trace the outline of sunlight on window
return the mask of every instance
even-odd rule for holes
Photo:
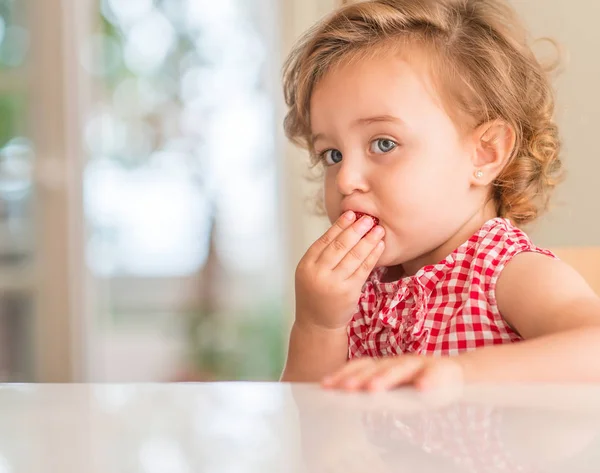
[[[9,67],[18,67],[24,64],[29,47],[30,39],[29,32],[21,26],[12,25],[4,29],[3,40],[0,46],[0,63]]]
[[[4,18],[0,16],[0,44],[4,41],[6,33],[6,23]]]
[[[236,0],[163,2],[155,5],[151,0],[104,0],[101,11],[108,25],[106,32],[92,37],[82,64],[93,74],[104,76],[115,86],[107,90],[107,99],[98,103],[85,128],[85,142],[92,158],[85,172],[86,213],[93,227],[88,250],[90,267],[99,275],[173,276],[191,274],[205,263],[210,232],[214,223],[217,237],[216,245],[223,264],[237,272],[260,272],[275,259],[279,246],[276,231],[277,197],[273,102],[262,84],[267,55],[264,44]],[[98,65],[91,59],[101,51],[103,61]]]
[[[126,3],[121,0],[104,0],[102,3],[102,14],[114,23],[122,24],[126,26],[130,25],[141,18],[153,8],[153,0],[128,0]]]
[[[132,72],[142,74],[152,74],[162,66],[169,52],[175,43],[176,35],[172,25],[164,15],[154,9],[132,25],[127,34],[125,49],[125,63]]]
[[[33,161],[34,152],[31,141],[22,137],[18,137],[10,140],[0,151],[0,197],[5,200],[13,201],[22,199],[30,193],[32,185]]]
[[[163,332],[152,320],[163,320],[172,325],[172,336],[184,338],[187,353],[182,378],[206,379],[235,378],[270,379],[278,376],[283,362],[282,309],[284,279],[283,242],[278,220],[281,202],[278,183],[279,159],[274,85],[274,72],[280,68],[275,29],[276,6],[275,0],[99,0],[99,27],[85,46],[79,61],[92,80],[95,99],[87,110],[83,125],[87,158],[84,174],[84,207],[87,225],[86,259],[89,269],[102,288],[100,316],[110,329],[121,330],[121,320]]]
[[[184,163],[178,168],[173,165],[178,155],[166,154],[162,159],[171,161],[168,166],[157,162],[140,169],[124,170],[108,161],[91,163],[86,171],[85,188],[86,207],[98,231],[105,231],[106,239],[112,242],[110,253],[102,247],[102,238],[94,240],[88,252],[89,265],[102,275],[118,274],[142,274],[152,276],[167,276],[193,273],[205,261],[207,250],[208,230],[204,225],[209,210],[206,205],[206,200],[187,172]]]

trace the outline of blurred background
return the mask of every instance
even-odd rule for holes
[[[276,380],[282,368],[293,306],[293,272],[298,259],[327,225],[311,211],[316,184],[309,180],[306,156],[285,142],[282,132],[283,107],[280,78],[281,62],[301,32],[341,2],[329,0],[0,0],[0,381],[38,382],[177,381],[232,379]],[[600,33],[591,23],[600,11],[600,5],[576,0],[565,6],[561,0],[514,2],[537,35],[553,35],[569,52],[566,70],[557,81],[569,179],[558,194],[553,212],[531,230],[538,243],[554,248],[577,266],[594,285],[599,281],[600,203],[594,187],[600,168],[595,137],[598,120],[600,65],[593,60]]]

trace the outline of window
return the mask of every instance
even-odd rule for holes
[[[94,86],[94,101],[83,127],[88,160],[84,173],[85,214],[91,232],[86,247],[87,263],[102,289],[101,325],[108,331],[174,330],[188,338],[185,347],[194,367],[210,377],[274,377],[282,364],[282,246],[279,226],[278,157],[273,78],[279,68],[274,50],[275,24],[275,2],[238,0],[202,1],[102,0],[98,6],[99,27],[84,46],[81,62]]]
[[[34,152],[27,128],[29,94],[27,69],[30,41],[24,8],[26,3],[7,0],[0,0],[0,381],[31,380],[32,374],[27,352],[30,347],[28,338],[32,309],[32,265],[33,253],[32,172]]]

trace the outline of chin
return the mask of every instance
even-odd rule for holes
[[[397,258],[393,258],[392,255],[386,255],[387,251],[385,251],[381,256],[377,262],[375,266],[377,268],[384,267],[388,267],[397,265],[402,263],[395,262],[399,259]]]
[[[401,250],[387,247],[386,248],[376,264],[376,268],[383,267],[391,267],[401,265],[410,260],[406,256]]]

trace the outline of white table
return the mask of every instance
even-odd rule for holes
[[[315,386],[249,383],[215,384],[109,385],[0,385],[0,473],[195,473],[346,472],[374,473],[391,472],[445,473],[450,472],[600,472],[600,388],[530,387],[473,387],[461,393],[446,392],[424,396],[409,389],[374,395],[325,392]]]

